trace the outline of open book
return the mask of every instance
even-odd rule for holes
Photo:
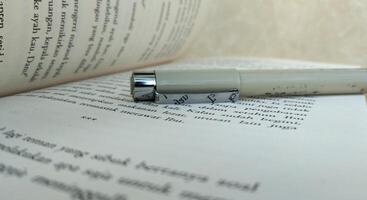
[[[176,57],[199,24],[201,13],[205,12],[205,1],[194,0],[180,1],[112,1],[28,1],[1,1],[0,5],[6,17],[2,29],[2,51],[0,73],[0,90],[2,95],[9,95],[0,99],[0,199],[49,199],[144,200],[148,199],[211,200],[276,199],[365,199],[366,172],[367,162],[365,158],[366,146],[367,112],[364,95],[269,98],[247,98],[235,103],[186,105],[159,105],[152,103],[134,103],[129,93],[129,72],[117,73],[21,93],[18,92],[77,79],[170,60]],[[285,67],[348,67],[343,66],[291,61],[247,59],[206,59],[193,61],[176,62],[159,67],[183,67],[187,68],[218,67],[274,68]],[[120,35],[111,33],[112,29],[135,27],[134,23],[144,23],[143,28],[126,36],[121,29],[122,43],[117,42],[108,47],[109,33],[116,39]],[[95,36],[95,43],[89,40],[94,20],[99,21],[95,34],[101,34],[106,23],[105,36]],[[182,40],[170,39],[169,33],[176,33],[183,26]],[[48,31],[53,35],[47,48],[42,46]],[[28,11],[21,18],[16,10],[22,8]],[[33,40],[33,30],[43,36]],[[130,44],[122,49],[126,37],[130,38]],[[113,25],[117,14],[116,22],[127,20],[118,26]],[[18,24],[19,32],[15,30],[11,23]],[[116,57],[116,50],[121,51],[121,59]],[[57,48],[59,57],[52,58]],[[38,12],[39,25],[34,23]],[[79,27],[73,37],[74,26]],[[30,44],[25,49],[18,45]],[[61,26],[66,28],[60,35]],[[47,56],[42,60],[44,50]],[[76,43],[69,46],[71,40]],[[156,43],[144,43],[152,40]]]

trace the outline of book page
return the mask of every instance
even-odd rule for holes
[[[60,1],[48,0],[32,0],[28,1],[20,0],[1,0],[0,5],[0,96],[50,85],[128,69],[140,66],[170,61],[177,57],[186,47],[203,23],[209,4],[206,0],[182,0],[178,1],[164,0],[147,1],[143,0],[133,0],[129,1],[121,0],[64,0]]]
[[[367,162],[365,158],[366,146],[367,111],[364,97],[360,95],[270,98],[247,98],[235,103],[183,105],[159,105],[152,103],[134,103],[129,93],[129,73],[121,73],[20,94],[0,99],[0,199],[62,199],[135,200],[156,199],[201,200],[330,199],[366,199],[365,187],[367,180],[365,173]],[[242,66],[256,66],[260,61],[248,60],[242,60]],[[176,67],[201,66],[196,62],[179,63]],[[230,62],[210,60],[217,66],[228,67]],[[276,61],[261,61],[267,67],[279,65]]]

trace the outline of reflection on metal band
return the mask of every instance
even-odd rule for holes
[[[225,92],[205,93],[184,93],[176,94],[178,93],[172,94],[165,94],[157,93],[156,91],[155,98],[155,103],[164,104],[181,104],[202,103],[210,103],[233,102],[239,100],[239,90],[235,89],[230,91]]]

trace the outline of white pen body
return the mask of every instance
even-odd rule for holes
[[[189,92],[196,93],[221,92],[239,88],[241,83],[239,72],[235,69],[222,69],[200,70],[177,70],[166,69],[162,70],[155,70],[155,74],[157,83],[156,88],[158,92],[165,93],[185,93]]]
[[[250,96],[277,96],[300,95],[340,94],[347,94],[362,93],[366,91],[367,87],[367,69],[361,68],[355,68],[351,69],[286,69],[277,70],[271,69],[257,70],[235,69],[215,69],[193,70],[155,70],[156,82],[156,88],[159,93],[191,93],[225,92],[232,89],[239,89],[241,97]]]

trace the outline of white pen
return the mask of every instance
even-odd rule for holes
[[[241,97],[264,96],[282,96],[305,95],[357,94],[367,92],[367,68],[345,68],[327,69],[263,69],[259,70],[237,69],[209,69],[187,70],[159,69],[148,72],[133,72],[131,79],[131,93],[135,101],[150,101],[158,103],[171,104],[200,103],[235,102]]]

